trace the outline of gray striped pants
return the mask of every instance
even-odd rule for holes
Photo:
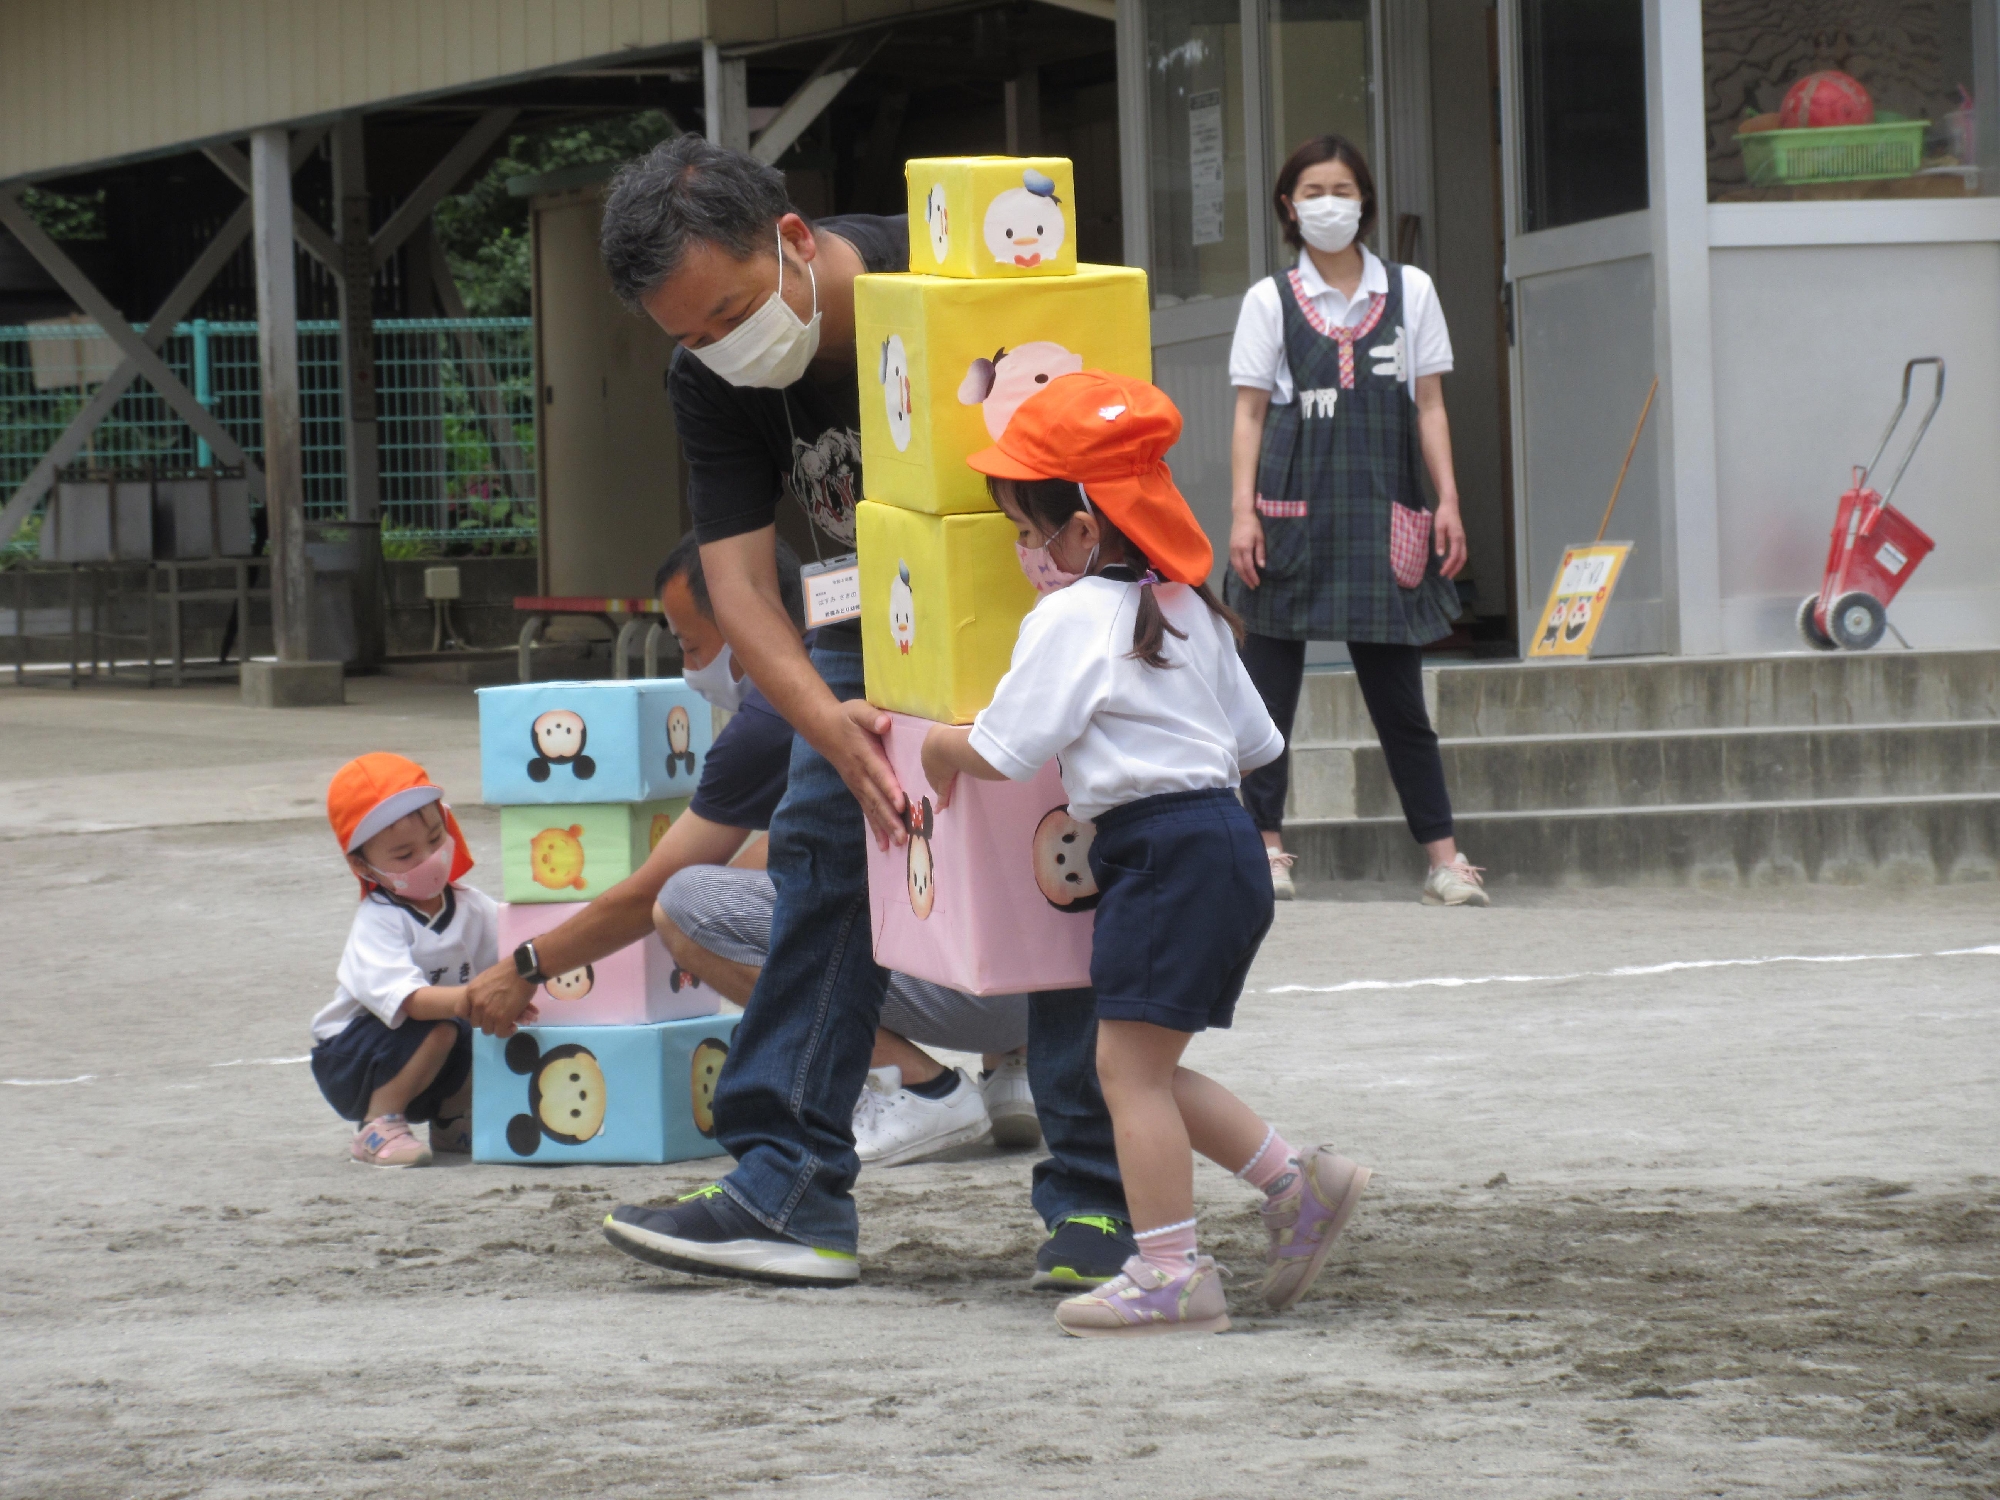
[[[680,870],[668,881],[659,898],[660,909],[695,943],[729,961],[762,968],[769,951],[775,888],[766,871],[716,866],[695,866]],[[1027,1045],[1028,999],[1023,993],[976,997],[891,970],[880,1026],[925,1047],[984,1054],[1005,1053]]]

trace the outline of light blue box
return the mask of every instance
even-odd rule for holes
[[[679,678],[638,681],[587,681],[526,684],[478,689],[483,801],[489,805],[637,802],[689,797],[697,782],[713,737],[709,703]]]
[[[732,1013],[642,1026],[535,1026],[503,1039],[475,1032],[473,1062],[472,1152],[475,1162],[550,1165],[569,1163],[656,1164],[723,1155],[713,1136],[713,1093],[739,1017]]]

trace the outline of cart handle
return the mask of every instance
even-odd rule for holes
[[[1868,479],[1883,456],[1908,406],[1914,370],[1921,365],[1934,365],[1936,369],[1935,388],[1931,402],[1883,498],[1883,505],[1888,504],[1905,473],[1941,404],[1946,378],[1946,363],[1940,356],[1914,358],[1906,363],[1903,374],[1901,398],[1878,447],[1856,486],[1858,490],[1866,487]]]

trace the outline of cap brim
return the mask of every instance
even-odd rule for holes
[[[965,462],[974,470],[992,477],[1012,480],[1033,481],[1062,477],[1041,472],[1008,454],[997,444],[970,455]]]
[[[443,796],[442,788],[427,784],[409,787],[392,794],[379,803],[363,817],[348,841],[347,853],[355,853],[368,840],[402,818],[424,807],[440,801]]]

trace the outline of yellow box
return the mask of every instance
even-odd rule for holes
[[[1016,529],[1000,512],[932,517],[867,501],[856,507],[866,696],[876,706],[938,722],[967,723],[988,703],[1011,658],[1020,623],[1038,596],[1021,571],[1014,549]]]
[[[1150,326],[1145,273],[1133,268],[1085,265],[1074,276],[1028,283],[970,280],[911,274],[867,274],[856,279],[857,342],[861,353],[861,433],[865,498],[931,515],[992,510],[984,479],[965,465],[965,458],[995,441],[1016,408],[1051,377],[1090,368],[1151,380]]]
[[[905,166],[911,231],[911,271],[964,279],[996,279],[1066,276],[1076,273],[1076,221],[1072,164],[1068,158],[988,156],[909,159]]]

